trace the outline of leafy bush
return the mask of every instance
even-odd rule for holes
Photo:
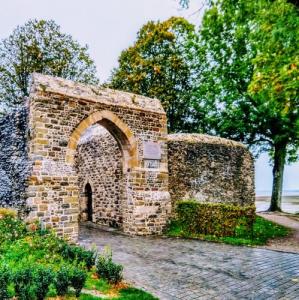
[[[0,299],[3,300],[9,299],[8,288],[8,283],[10,279],[11,275],[7,267],[2,267],[0,270]]]
[[[82,289],[84,286],[85,282],[87,278],[87,273],[80,269],[75,267],[71,272],[70,279],[72,287],[75,289],[75,293],[76,297],[79,297]]]
[[[99,276],[105,279],[109,282],[113,284],[115,284],[121,281],[123,277],[122,274],[123,270],[123,266],[115,263],[112,260],[112,252],[110,249],[106,248],[103,254],[98,256],[97,260],[96,265],[97,272]]]
[[[54,279],[54,275],[51,269],[40,265],[36,267],[35,268],[35,275],[34,281],[36,288],[36,295],[38,300],[44,300],[49,290],[50,285],[53,283]]]
[[[15,288],[15,293],[19,300],[31,300],[35,298],[35,287],[33,283],[34,279],[34,269],[30,266],[21,266],[15,273],[13,279],[14,284]]]
[[[8,241],[12,242],[25,236],[27,232],[26,226],[23,222],[19,220],[14,217],[8,215],[1,218],[0,219],[0,246],[3,242]]]
[[[85,264],[88,270],[90,270],[95,264],[96,257],[96,253],[94,251],[83,249],[85,248],[79,247],[78,248],[82,251],[78,252],[81,254],[77,256],[78,261],[84,261]]]
[[[15,210],[7,208],[0,208],[0,218],[9,217],[15,218],[17,216],[17,212]]]
[[[58,296],[63,296],[67,294],[70,283],[70,273],[68,269],[64,266],[63,265],[59,271],[58,269],[54,283],[55,288]]]
[[[84,248],[78,246],[70,245],[66,243],[64,245],[61,253],[63,257],[69,260],[73,261],[75,260],[79,262],[84,262],[84,263],[88,270],[89,270],[95,265],[95,261],[96,255],[94,251],[84,249]]]
[[[248,206],[244,207],[219,203],[201,203],[191,200],[186,201],[177,202],[176,211],[177,220],[186,231],[190,233],[201,233],[207,235],[213,235],[218,237],[231,236],[235,236],[238,231],[243,230],[248,232],[252,232],[253,225],[255,218],[255,206]]]
[[[188,231],[187,227],[176,219],[171,220],[167,229],[167,235],[173,237],[194,238],[209,241],[223,242],[228,244],[237,245],[262,245],[266,244],[268,240],[273,238],[284,237],[290,234],[293,231],[281,225],[274,223],[263,218],[258,216],[256,216],[253,226],[253,231],[249,230],[244,227],[240,226],[236,227],[235,235],[233,236],[218,237],[214,235],[207,235],[200,233],[196,233]]]

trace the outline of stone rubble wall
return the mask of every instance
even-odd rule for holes
[[[253,205],[255,197],[254,186],[254,166],[253,159],[250,153],[244,145],[240,143],[222,138],[198,134],[173,134],[168,136],[169,188],[173,208],[177,200],[191,199],[195,199],[201,202],[217,202],[240,205]]]
[[[21,210],[25,209],[26,199],[26,181],[29,171],[27,144],[27,133],[28,109],[24,106],[12,110],[0,118],[0,207],[5,207],[20,208]]]
[[[88,182],[92,188],[92,213],[93,211],[92,221],[98,224],[107,225],[120,228],[122,227],[122,201],[124,200],[123,193],[124,184],[123,182],[124,178],[122,170],[122,155],[118,144],[111,134],[101,126],[93,126],[93,130],[82,137],[78,146],[75,160],[75,164],[78,175],[79,192],[80,214],[80,221],[87,221],[87,198],[85,194],[85,187]]]

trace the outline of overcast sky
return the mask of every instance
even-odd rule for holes
[[[1,2],[0,19],[0,39],[7,37],[17,25],[24,24],[29,18],[48,19],[54,19],[61,27],[62,31],[70,34],[81,43],[89,45],[89,53],[96,63],[101,83],[108,78],[113,67],[117,66],[117,59],[121,51],[126,48],[134,42],[137,32],[143,24],[150,20],[164,20],[172,16],[181,16],[185,17],[190,21],[198,25],[201,19],[202,11],[196,12],[201,5],[202,0],[192,0],[190,10],[185,10],[179,9],[178,0],[172,0],[64,0],[5,0]],[[262,155],[258,160],[256,164],[256,187],[258,191],[265,190],[271,190],[272,177],[267,155]],[[284,190],[290,190],[299,189],[299,162],[286,167],[284,182]]]

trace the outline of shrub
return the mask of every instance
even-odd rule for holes
[[[44,300],[49,290],[50,285],[53,283],[54,279],[54,275],[51,269],[40,265],[35,268],[35,276],[34,280],[36,288],[36,295],[38,300]]]
[[[58,296],[63,296],[67,294],[69,285],[70,285],[70,273],[68,269],[64,266],[63,265],[57,273],[56,276],[54,283],[55,288]]]
[[[96,257],[96,253],[94,251],[83,249],[85,248],[79,247],[82,250],[78,253],[80,254],[77,256],[78,261],[84,261],[85,264],[88,270],[90,270],[95,264]]]
[[[70,279],[72,287],[75,289],[75,293],[76,297],[79,297],[82,289],[84,287],[86,279],[87,279],[87,273],[81,269],[76,267],[74,267],[71,272]]]
[[[6,267],[2,267],[1,269],[0,267],[0,298],[1,300],[5,300],[11,298],[9,297],[8,288],[8,284],[11,277],[11,275],[7,268]]]
[[[244,207],[219,203],[201,203],[191,200],[186,201],[181,201],[177,203],[176,210],[177,220],[184,228],[184,229],[190,233],[199,233],[207,235],[214,235],[218,237],[231,236],[235,236],[237,231],[244,230],[252,232],[253,225],[255,218],[255,206],[248,206]]]
[[[94,251],[87,250],[81,247],[77,246],[70,245],[66,243],[64,244],[61,255],[66,259],[73,261],[75,260],[79,262],[84,262],[84,263],[88,270],[89,270],[95,265],[95,261],[96,255]]]
[[[98,275],[103,278],[109,281],[110,283],[115,284],[121,281],[122,279],[123,266],[115,263],[112,260],[112,254],[111,250],[107,248],[102,255],[99,255],[97,259],[96,267]]]
[[[11,216],[5,216],[2,218],[0,218],[0,244],[1,244],[5,241],[10,241],[10,242],[14,241],[23,237],[27,234],[26,226],[22,221],[15,218]]]
[[[17,216],[17,212],[15,210],[7,208],[0,208],[0,218],[9,217],[15,218]]]
[[[15,293],[19,300],[31,300],[35,298],[35,285],[33,284],[34,280],[34,269],[30,266],[20,266],[20,268],[16,270],[16,271],[13,277],[13,281],[15,288]]]

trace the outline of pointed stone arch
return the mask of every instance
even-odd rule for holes
[[[127,170],[138,166],[138,161],[137,144],[132,131],[120,118],[110,111],[104,110],[102,111],[98,111],[93,113],[83,120],[79,124],[72,133],[67,146],[66,157],[65,156],[66,163],[72,165],[74,162],[74,158],[78,143],[80,138],[87,128],[95,124],[99,124],[106,128],[116,140],[122,152],[123,162],[123,171],[127,173]]]

